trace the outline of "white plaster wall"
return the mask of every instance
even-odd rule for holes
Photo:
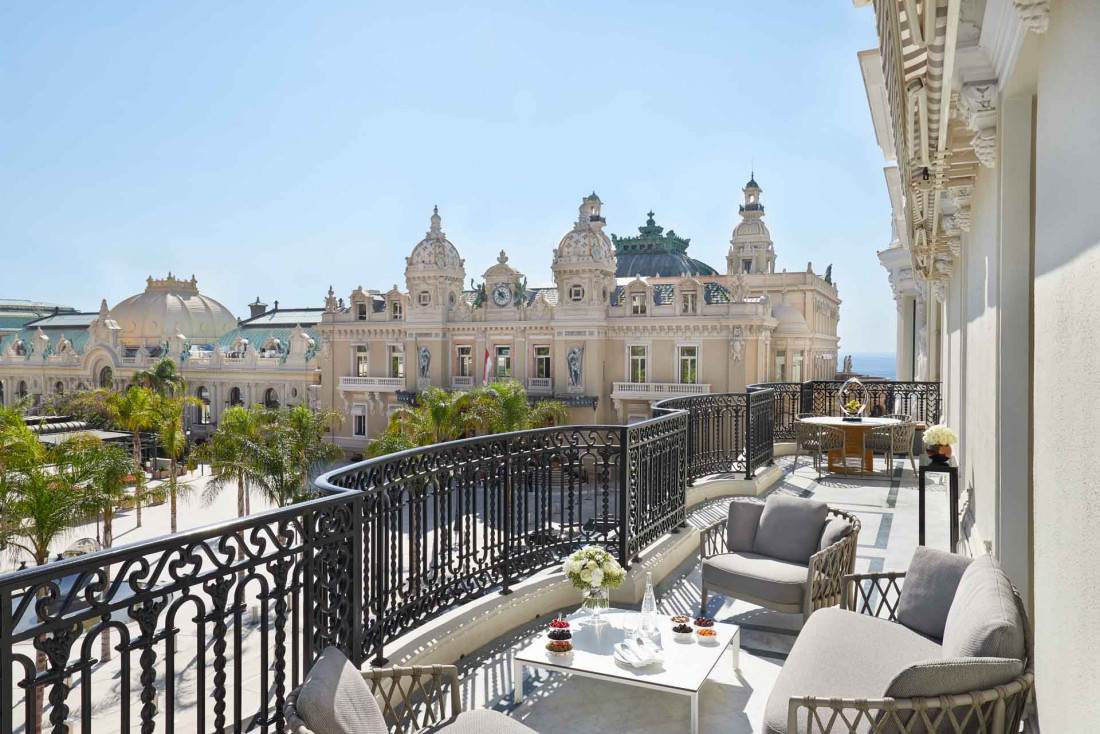
[[[965,264],[965,313],[966,327],[965,409],[962,430],[967,435],[960,491],[972,493],[975,527],[970,539],[971,553],[984,553],[981,541],[994,541],[997,476],[996,420],[997,416],[998,233],[998,197],[996,172],[983,168],[977,177],[972,203],[972,224],[968,242],[964,242]]]
[[[1100,205],[1100,88],[1096,82],[1100,65],[1100,4],[1093,0],[1061,0],[1053,3],[1049,29],[1042,39],[1036,131],[1035,344],[1034,479],[1035,599],[1037,697],[1043,731],[1056,732],[1094,731],[1100,718],[1100,586],[1100,434],[1097,427],[1100,385],[1097,357],[1100,340]]]

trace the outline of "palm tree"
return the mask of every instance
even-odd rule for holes
[[[296,472],[299,480],[299,494],[303,497],[308,495],[309,475],[324,466],[343,457],[343,452],[338,446],[324,440],[324,435],[329,426],[342,422],[342,413],[332,409],[314,411],[303,403],[275,411],[272,431],[281,436],[274,444],[285,446],[290,456],[290,461]]]
[[[156,417],[155,425],[160,443],[169,458],[169,486],[171,526],[171,533],[177,532],[177,504],[178,500],[177,463],[186,448],[188,441],[183,429],[182,418],[184,406],[201,403],[197,398],[182,396],[180,397],[159,397],[154,401]]]
[[[450,392],[431,387],[419,394],[417,407],[403,407],[394,413],[386,430],[367,445],[367,454],[373,457],[392,453],[419,446],[454,440],[473,434],[501,433],[566,423],[569,417],[567,407],[559,401],[541,401],[533,405],[529,403],[526,392],[520,383],[513,381],[503,381],[469,392]]]
[[[520,383],[515,381],[502,381],[493,383],[478,392],[475,400],[488,406],[484,413],[488,415],[488,430],[494,433],[510,432],[564,423],[568,421],[568,409],[562,402],[553,400],[540,401],[533,406],[529,403],[526,391]]]
[[[256,470],[251,476],[251,482],[269,503],[281,508],[308,499],[308,495],[303,491],[297,463],[294,457],[293,437],[282,425],[274,424],[264,433],[264,439],[257,456]]]
[[[259,465],[262,446],[262,429],[265,418],[264,409],[258,406],[250,407],[234,406],[224,411],[217,429],[196,451],[196,456],[199,460],[209,462],[214,473],[207,483],[204,500],[209,502],[230,483],[235,483],[237,488],[238,515],[242,517],[247,514],[247,496],[250,477],[256,472]]]
[[[88,494],[71,482],[73,477],[84,474],[86,447],[82,440],[78,442],[64,442],[51,449],[41,449],[40,453],[21,447],[19,454],[26,460],[9,463],[6,468],[7,504],[5,511],[9,519],[9,544],[31,556],[38,566],[49,562],[50,546],[67,532],[89,509]],[[36,703],[37,730],[41,728],[44,689],[39,687]],[[40,673],[46,670],[47,657],[41,646],[36,657],[36,668]],[[5,431],[4,444],[23,442],[25,436],[16,431],[14,435]]]
[[[169,357],[165,356],[159,359],[157,363],[150,368],[136,371],[131,384],[145,387],[162,396],[171,396],[183,393],[186,388],[186,382],[181,373],[177,370],[176,363]]]
[[[129,477],[136,474],[141,469],[123,446],[116,444],[104,444],[100,441],[93,451],[91,478],[86,490],[89,494],[89,501],[97,506],[103,520],[102,545],[105,549],[113,546],[113,521],[116,508],[126,497],[126,488]],[[105,628],[101,635],[101,660],[111,659],[111,639],[110,628]],[[110,566],[104,568],[106,580],[110,582]]]
[[[144,471],[141,467],[141,432],[149,430],[156,425],[158,418],[156,408],[156,394],[146,387],[132,386],[124,392],[109,391],[105,403],[105,409],[108,417],[115,426],[132,433],[132,445],[133,459],[139,470],[135,475],[136,482],[134,492],[137,528],[142,526],[142,503],[145,481]]]

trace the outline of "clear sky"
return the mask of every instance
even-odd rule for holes
[[[751,165],[762,188],[780,269],[832,268],[841,294],[841,351],[894,351],[894,309],[885,272],[874,255],[890,242],[889,205],[856,53],[876,45],[872,13],[845,0],[666,2],[457,3],[265,2],[31,2],[0,5],[0,162],[0,296],[60,302],[91,310],[141,291],[146,275],[197,275],[200,289],[241,316],[254,296],[286,306],[320,306],[330,283],[344,297],[358,285],[384,290],[403,281],[404,257],[424,235],[433,204],[439,204],[444,230],[466,260],[467,277],[479,277],[503,248],[532,284],[549,283],[552,249],[574,221],[582,195],[597,191],[611,232],[633,235],[653,207],[658,223],[691,239],[690,254],[724,271],[724,258]]]

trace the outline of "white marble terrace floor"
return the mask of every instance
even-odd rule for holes
[[[542,734],[686,734],[690,729],[688,697],[538,670],[525,669],[526,700],[518,706],[512,703],[513,684],[510,650],[542,633],[550,614],[478,650],[461,661],[463,709],[486,708],[504,712]],[[719,621],[742,625],[741,670],[734,673],[728,652],[700,692],[700,734],[746,734],[759,731],[767,696],[801,625],[801,615],[781,614],[712,594],[707,612]],[[864,479],[828,476],[820,480],[804,456],[795,472],[791,472],[792,456],[777,459],[786,474],[768,492],[819,498],[858,515],[862,523],[856,571],[905,570],[917,543],[917,488],[914,473],[896,462],[894,479]],[[698,608],[700,564],[692,557],[656,589],[660,608],[663,612],[696,614]],[[928,546],[947,549],[948,537],[946,486],[928,477]],[[697,505],[688,516],[692,524],[700,528],[725,516],[728,498]]]

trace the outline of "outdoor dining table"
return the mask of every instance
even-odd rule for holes
[[[873,453],[868,444],[867,438],[871,429],[901,424],[900,419],[877,417],[865,417],[858,421],[845,420],[838,416],[816,416],[799,420],[804,423],[837,428],[843,430],[844,440],[844,449],[836,449],[828,451],[828,468],[830,472],[840,474],[874,474],[873,465]]]

